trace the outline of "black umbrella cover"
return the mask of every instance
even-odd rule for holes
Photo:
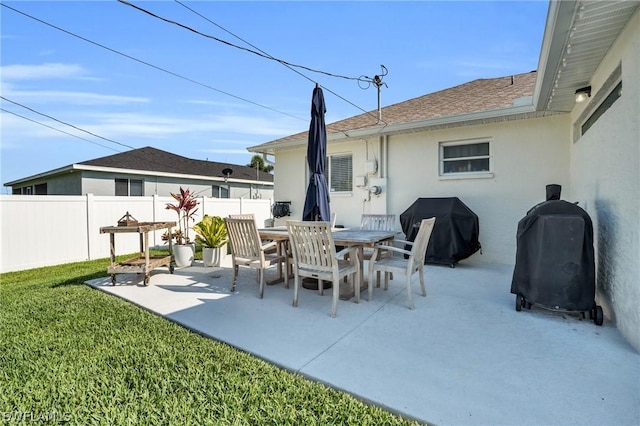
[[[307,159],[309,168],[311,175],[306,195],[302,218],[306,221],[330,221],[329,193],[326,176],[326,146],[327,142],[325,122],[325,116],[326,108],[322,89],[317,85],[314,89],[312,98],[311,117],[309,132],[307,152]]]

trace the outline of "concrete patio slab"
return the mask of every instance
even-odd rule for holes
[[[280,366],[354,395],[360,399],[422,422],[443,425],[640,425],[640,354],[630,346],[612,324],[606,322],[600,327],[575,315],[538,309],[515,311],[515,298],[510,292],[512,266],[459,264],[456,268],[427,265],[425,272],[428,296],[419,298],[417,282],[414,288],[416,310],[408,310],[406,292],[400,280],[391,281],[389,290],[374,288],[373,302],[368,302],[363,291],[361,303],[339,300],[337,318],[331,318],[331,289],[321,296],[315,291],[301,289],[298,308],[291,307],[293,291],[282,284],[266,287],[264,299],[259,299],[255,272],[241,269],[235,294],[229,294],[231,268],[206,268],[196,261],[194,266],[177,270],[171,275],[164,267],[154,271],[149,286],[143,287],[141,277],[134,275],[117,275],[117,286],[110,286],[110,277],[87,282],[91,286],[120,297],[205,335],[227,343]]]

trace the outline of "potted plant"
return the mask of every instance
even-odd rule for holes
[[[203,247],[202,251],[203,261],[205,266],[220,266],[221,254],[221,248],[227,244],[228,240],[227,230],[224,220],[219,216],[213,216],[205,215],[202,220],[194,225],[193,229],[196,233],[195,241]]]
[[[191,243],[189,235],[189,220],[194,220],[194,215],[197,210],[198,201],[190,190],[180,187],[180,193],[177,194],[171,193],[171,196],[178,202],[174,204],[170,203],[166,203],[166,209],[173,210],[178,214],[178,230],[169,237],[174,238],[176,245],[173,247],[174,251],[174,261],[178,267],[190,266],[194,258],[194,247]]]

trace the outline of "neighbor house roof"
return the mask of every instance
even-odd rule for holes
[[[13,186],[29,180],[46,177],[77,170],[112,171],[141,174],[169,175],[174,177],[205,178],[215,180],[223,180],[225,176],[223,172],[226,169],[232,169],[229,181],[250,181],[263,183],[273,183],[273,175],[247,166],[209,161],[192,159],[151,147],[145,147],[74,164],[4,184],[4,186]]]
[[[78,163],[83,165],[156,172],[213,177],[225,177],[223,171],[228,168],[233,171],[229,178],[235,179],[273,182],[273,174],[257,171],[253,168],[246,166],[210,161],[192,159],[148,146],[146,147]]]
[[[329,140],[355,136],[364,136],[368,134],[390,134],[455,123],[459,125],[463,121],[485,120],[489,118],[499,119],[510,114],[530,114],[535,112],[532,106],[532,97],[536,81],[536,71],[525,73],[496,78],[479,79],[450,88],[418,97],[382,108],[380,122],[376,110],[332,123],[327,125],[327,136]],[[271,153],[272,148],[306,142],[308,132],[301,132],[248,149],[251,151]]]

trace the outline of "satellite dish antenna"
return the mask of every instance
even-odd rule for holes
[[[234,171],[230,168],[226,168],[222,170],[222,172],[225,177],[225,183],[227,182],[229,177],[233,172]]]

